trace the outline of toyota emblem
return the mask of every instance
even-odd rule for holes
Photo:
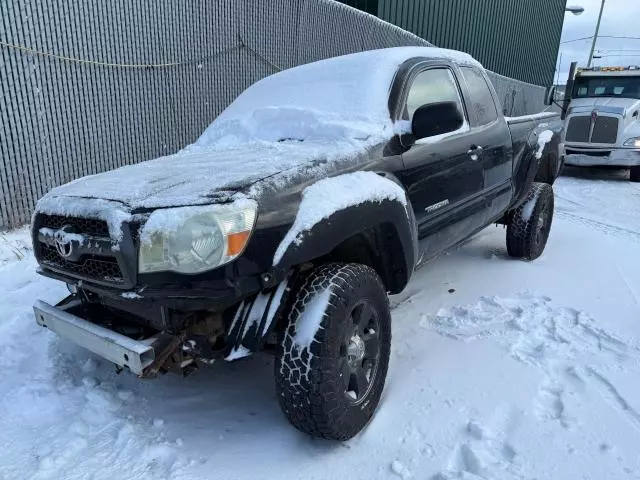
[[[70,257],[73,251],[73,247],[72,243],[65,235],[71,227],[66,225],[61,228],[55,232],[55,246],[56,250],[61,257],[66,258]]]

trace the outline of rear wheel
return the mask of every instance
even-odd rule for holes
[[[281,340],[275,366],[276,389],[282,410],[290,422],[298,429],[312,436],[336,440],[346,440],[354,436],[364,428],[372,417],[380,399],[386,376],[390,351],[391,331],[391,319],[387,294],[377,273],[369,267],[361,264],[328,264],[317,268],[311,273],[295,296],[287,327]]]
[[[630,181],[635,182],[640,182],[640,166],[634,166],[630,168]]]
[[[533,183],[523,204],[511,213],[507,226],[507,251],[510,256],[530,260],[538,258],[543,252],[547,242],[553,218],[554,208],[554,196],[552,187],[545,183]]]

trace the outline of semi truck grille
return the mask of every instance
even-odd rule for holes
[[[618,127],[618,119],[614,117],[602,116],[598,116],[595,122],[591,138],[591,143],[615,144],[617,139]]]
[[[598,115],[596,118],[592,128],[592,119],[590,115],[588,116],[577,116],[570,119],[567,129],[566,136],[566,141],[570,142],[585,143],[616,144],[617,138],[619,120],[615,117]]]
[[[566,140],[570,142],[576,142],[585,143],[589,142],[589,136],[591,124],[591,118],[588,116],[578,116],[570,119],[567,129],[566,136]]]

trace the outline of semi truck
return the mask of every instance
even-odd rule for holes
[[[574,77],[568,83],[567,93],[571,98],[565,113],[566,122],[563,141],[564,157],[565,164],[584,167],[597,166],[605,166],[629,168],[631,181],[640,182],[640,66],[599,67],[577,68]]]

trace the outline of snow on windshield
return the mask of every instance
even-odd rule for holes
[[[389,91],[398,67],[409,58],[421,56],[429,58],[446,58],[467,64],[478,64],[471,56],[460,52],[430,47],[399,47],[357,53],[315,62],[279,72],[256,83],[239,96],[197,140],[195,146],[205,146],[213,144],[241,142],[249,139],[269,141],[346,138],[366,141],[392,135],[393,131],[388,106]]]

